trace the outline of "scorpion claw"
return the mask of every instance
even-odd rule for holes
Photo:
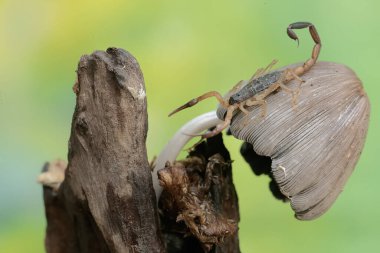
[[[228,102],[224,100],[222,96],[218,92],[214,91],[211,91],[191,100],[185,104],[179,107],[169,114],[169,117],[174,114],[182,110],[193,106],[199,102],[203,100],[211,97],[215,97],[223,107],[228,107]]]
[[[185,104],[179,107],[173,111],[168,115],[169,117],[178,112],[189,107],[191,107],[196,104],[198,103],[198,99],[193,99],[191,100]]]

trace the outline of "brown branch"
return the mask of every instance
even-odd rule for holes
[[[44,186],[45,201],[48,224],[46,243],[48,252],[164,252],[158,227],[155,195],[152,186],[151,173],[147,159],[145,143],[147,131],[147,118],[144,80],[138,64],[132,55],[122,49],[110,48],[106,52],[100,51],[82,57],[78,67],[78,81],[74,89],[77,93],[77,102],[73,118],[68,157],[69,163],[64,181],[55,197],[51,195],[52,190]],[[62,226],[61,232],[68,234],[61,245],[53,243],[52,233],[59,233],[52,227],[58,219],[68,226]]]

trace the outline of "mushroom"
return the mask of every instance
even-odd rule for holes
[[[297,102],[292,105],[292,97],[287,93],[281,90],[266,97],[267,107],[267,114],[262,118],[260,106],[253,106],[246,109],[250,112],[246,113],[236,110],[230,125],[230,130],[233,136],[251,144],[254,150],[258,155],[271,157],[271,173],[281,192],[290,202],[296,218],[302,220],[310,220],[319,217],[329,209],[343,189],[357,162],[363,148],[367,131],[370,111],[370,104],[361,82],[354,72],[346,66],[330,62],[317,62],[309,71],[302,75],[303,82]],[[189,136],[198,133],[218,124],[224,118],[226,111],[221,105],[217,111],[204,114],[192,120],[181,128],[158,157],[153,176],[154,185],[158,199],[161,191],[157,178],[157,170],[162,169],[167,161],[172,162],[186,143],[193,137]],[[286,85],[292,89],[298,87],[299,80],[295,80]],[[293,68],[301,64],[294,64],[284,68]],[[233,94],[227,94],[224,98],[228,98]]]

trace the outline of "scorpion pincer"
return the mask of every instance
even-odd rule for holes
[[[209,138],[219,133],[230,125],[233,114],[235,110],[239,109],[246,114],[249,112],[244,108],[256,105],[261,105],[263,118],[266,114],[266,103],[265,98],[272,93],[281,88],[286,92],[292,94],[292,104],[295,105],[300,91],[300,86],[296,89],[292,90],[285,85],[295,79],[299,80],[301,85],[302,81],[300,77],[309,70],[316,62],[320,52],[321,46],[321,41],[314,25],[308,22],[297,22],[289,25],[287,29],[287,34],[290,38],[299,42],[298,38],[293,29],[299,29],[308,28],[312,38],[314,40],[315,44],[312,51],[311,58],[306,61],[303,65],[296,68],[270,72],[271,67],[276,64],[276,60],[272,61],[266,68],[257,70],[247,84],[241,88],[241,81],[231,90],[232,93],[238,90],[237,92],[230,96],[228,100],[223,98],[219,92],[213,91],[208,92],[194,99],[179,107],[169,114],[170,116],[186,108],[191,107],[203,100],[210,97],[215,97],[219,102],[227,111],[223,122],[215,127],[214,130],[208,132],[200,135],[203,138]]]

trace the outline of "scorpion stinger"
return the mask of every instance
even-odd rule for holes
[[[317,31],[315,27],[312,23],[306,22],[297,22],[289,25],[287,29],[287,33],[290,38],[297,41],[299,45],[299,41],[298,37],[293,30],[294,29],[299,29],[308,28],[312,38],[316,44],[314,46],[312,53],[311,58],[306,61],[303,65],[294,69],[290,74],[290,71],[285,79],[285,82],[289,82],[289,81],[294,79],[294,76],[299,76],[306,72],[314,65],[318,58],[322,44],[319,36]]]

